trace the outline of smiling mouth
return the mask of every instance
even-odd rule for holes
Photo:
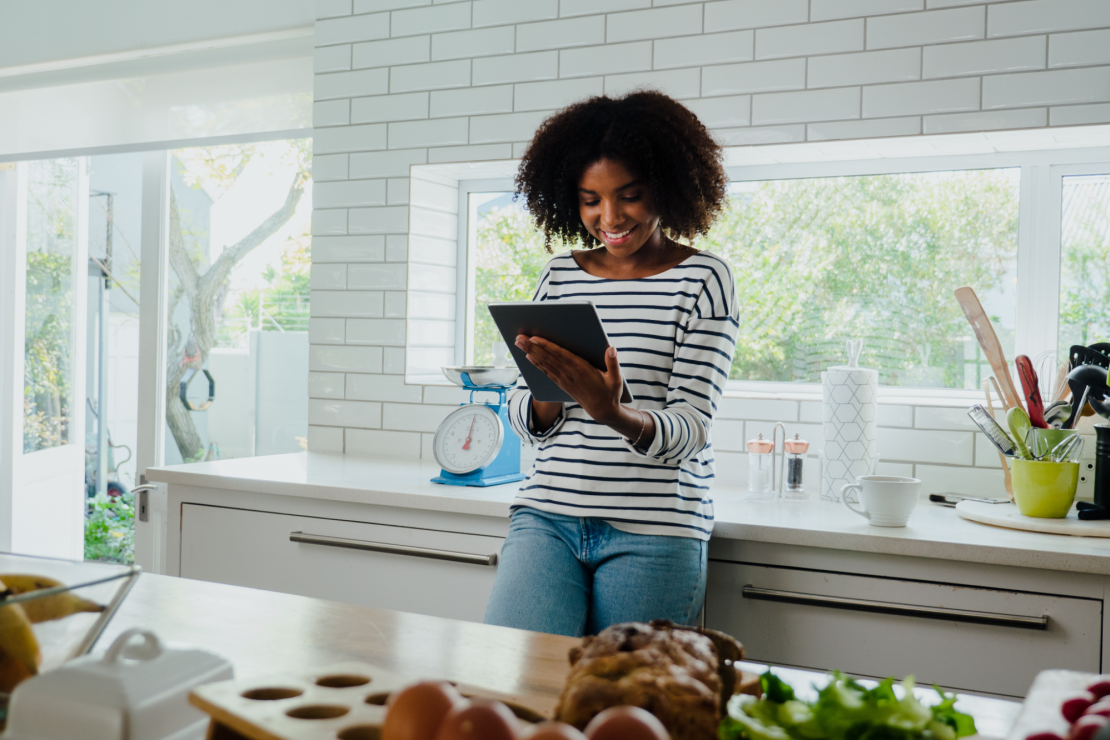
[[[612,232],[598,229],[606,241],[611,244],[620,244],[627,240],[630,234],[637,228],[634,226],[624,231],[618,232]]]

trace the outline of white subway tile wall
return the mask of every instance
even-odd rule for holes
[[[684,100],[726,146],[1110,123],[1110,3],[1105,0],[817,0],[529,0],[317,0],[313,249],[309,446],[310,450],[427,458],[436,424],[467,395],[454,388],[406,382],[406,374],[430,373],[454,360],[458,185],[410,168],[418,165],[506,160],[521,156],[538,124],[555,110],[582,97],[652,86]],[[961,407],[881,404],[881,472],[920,476],[927,491],[1000,491],[1001,470],[994,450],[970,428]],[[714,433],[719,478],[740,485],[746,473],[745,441],[780,421],[812,442],[814,457],[820,453],[822,409],[817,401],[724,399]]]

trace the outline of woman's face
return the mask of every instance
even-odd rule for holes
[[[647,183],[640,181],[622,164],[608,159],[601,159],[586,168],[578,184],[580,217],[588,232],[602,243],[610,253],[617,257],[627,257],[638,251],[658,229],[660,220],[653,207]]]

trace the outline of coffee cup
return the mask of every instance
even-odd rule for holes
[[[917,502],[920,491],[920,479],[905,477],[872,475],[857,477],[858,482],[843,486],[841,490],[841,500],[845,507],[868,520],[871,525],[885,527],[905,527]],[[863,509],[856,509],[848,500],[848,492],[854,489],[859,491],[859,502]]]

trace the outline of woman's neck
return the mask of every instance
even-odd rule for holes
[[[636,279],[654,276],[672,268],[699,251],[689,246],[678,244],[664,236],[661,229],[657,229],[643,246],[632,254],[624,257],[618,257],[604,247],[575,251],[572,255],[579,267],[589,274],[598,277],[609,279]]]

